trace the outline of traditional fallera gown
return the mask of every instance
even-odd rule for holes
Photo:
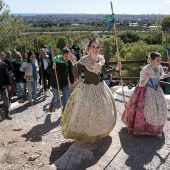
[[[86,142],[93,142],[106,136],[111,132],[115,125],[116,121],[116,111],[114,97],[111,91],[104,81],[101,79],[100,74],[103,73],[107,73],[109,74],[115,72],[115,69],[107,70],[106,71],[104,63],[105,61],[102,55],[97,56],[97,63],[91,60],[88,55],[81,58],[73,68],[73,76],[78,77],[81,73],[84,68],[85,77],[84,81],[79,84],[72,93],[69,98],[61,120],[62,129],[62,133],[65,138],[70,138],[76,140],[80,140]],[[102,64],[99,66],[98,64]]]
[[[162,135],[162,131],[167,119],[167,106],[165,100],[164,94],[159,84],[159,80],[163,78],[164,74],[162,66],[160,65],[155,69],[152,68],[151,64],[148,64],[141,70],[140,75],[140,82],[141,82],[146,78],[144,74],[145,69],[146,70],[151,74],[151,78],[147,83],[145,87],[140,87],[138,84],[136,87],[127,104],[127,106],[123,113],[122,118],[122,120],[127,127],[129,131],[130,131],[137,135],[156,135],[160,136]]]

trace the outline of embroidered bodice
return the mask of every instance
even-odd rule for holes
[[[75,66],[72,66],[72,69],[74,77],[77,77],[81,75],[82,71],[83,70],[84,70],[85,76],[84,83],[90,84],[94,84],[96,85],[103,80],[100,75],[101,73],[106,74],[111,74],[115,72],[115,69],[106,70],[104,57],[100,55],[99,55],[96,62],[91,61],[89,56],[85,56],[80,58],[80,59]]]
[[[144,72],[146,69],[150,74],[151,76],[151,82],[150,80],[146,83],[146,86],[148,86],[152,87],[152,83],[151,83],[152,80],[154,87],[155,87],[159,85],[160,78],[161,79],[163,79],[164,73],[162,66],[160,64],[157,68],[153,69],[151,65],[151,64],[146,65],[141,71],[140,74],[140,82],[141,82],[146,79],[146,75],[145,77]]]

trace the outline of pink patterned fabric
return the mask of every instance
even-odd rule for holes
[[[154,125],[147,122],[146,121],[145,112],[144,114],[145,106],[148,103],[145,103],[146,95],[147,88],[150,88],[148,87],[141,87],[137,86],[134,91],[127,104],[126,111],[124,111],[122,116],[122,120],[127,127],[129,131],[130,131],[137,135],[161,135],[164,125]],[[158,115],[160,114],[158,111]],[[156,106],[156,103],[154,103],[155,104]],[[151,90],[153,90],[152,88]],[[155,102],[155,100],[153,101]]]

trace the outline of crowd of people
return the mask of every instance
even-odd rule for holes
[[[83,50],[81,50],[78,44],[80,42],[77,40],[75,40],[72,46],[67,46],[62,49],[61,54],[56,56],[53,59],[52,56],[47,49],[46,45],[44,44],[41,45],[37,57],[33,51],[26,50],[22,55],[20,52],[15,49],[12,51],[0,52],[0,59],[1,63],[6,63],[9,78],[8,82],[11,88],[11,89],[7,91],[8,104],[4,102],[4,104],[8,105],[8,109],[10,107],[13,96],[17,95],[19,104],[27,101],[33,105],[37,103],[37,88],[38,86],[43,89],[45,99],[53,94],[53,96],[49,105],[49,112],[53,112],[55,103],[59,100],[60,96],[60,91],[58,94],[58,85],[62,95],[62,108],[64,112],[64,109],[70,94],[70,90],[74,89],[74,80],[81,80],[85,76],[74,78],[72,71],[72,65],[69,59],[69,53],[72,53],[75,57],[78,62],[83,55]],[[8,116],[5,116],[6,119],[12,119],[12,118],[8,110]],[[2,83],[8,83],[4,80],[2,80]],[[55,77],[57,73],[57,78]],[[83,75],[83,69],[82,72]],[[3,97],[0,98],[3,99]],[[87,48],[86,51],[87,53]]]
[[[104,50],[101,48],[100,43],[96,38],[92,38],[86,48],[87,54],[84,54],[78,46],[78,40],[75,40],[73,46],[63,48],[60,55],[53,57],[48,52],[45,45],[43,43],[39,52],[39,56],[36,56],[33,51],[27,51],[22,54],[14,49],[11,55],[11,51],[0,52],[0,77],[3,77],[0,81],[0,95],[4,105],[4,114],[6,119],[12,119],[12,117],[9,110],[13,95],[16,93],[18,97],[18,102],[23,102],[27,101],[33,105],[37,103],[37,88],[38,84],[43,90],[45,99],[48,95],[52,96],[51,101],[49,104],[49,112],[53,112],[55,103],[59,100],[62,93],[62,103],[61,101],[62,117],[61,121],[62,129],[62,133],[65,138],[70,138],[76,140],[81,140],[87,142],[93,142],[106,136],[111,132],[115,125],[117,116],[115,103],[113,94],[109,87],[120,84],[112,81],[112,74],[121,69],[122,66],[119,60],[115,69],[108,69],[108,67],[104,57]],[[163,91],[159,84],[159,80],[165,78],[169,79],[170,75],[160,64],[162,59],[160,54],[156,52],[151,52],[148,59],[149,63],[140,71],[140,80],[128,102],[124,112],[122,116],[122,120],[130,131],[138,135],[155,135],[159,137],[162,137],[163,128],[166,122],[167,116],[167,108]],[[74,80],[80,80],[78,86],[74,87]],[[74,89],[71,94],[69,88]],[[109,80],[104,81],[105,77]]]

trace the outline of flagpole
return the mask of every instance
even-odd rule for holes
[[[120,82],[122,89],[122,93],[123,97],[124,105],[126,116],[128,116],[128,113],[126,107],[126,101],[124,91],[123,84],[122,75],[121,66],[119,72],[120,78]],[[115,21],[113,27],[114,25],[114,35],[116,44],[116,48],[118,57],[118,61],[120,61],[120,54],[119,50],[118,41],[116,27],[116,23]],[[112,2],[110,0],[111,8],[112,15],[114,15]],[[129,132],[129,128],[127,127],[128,128],[128,132]]]
[[[166,52],[167,58],[168,63],[169,61],[169,67],[170,65],[170,60],[168,52],[168,50],[166,49],[167,45],[164,49],[164,42],[166,46],[166,39],[164,33],[165,32],[162,32],[163,38],[163,50],[167,51]]]
[[[54,72],[55,70],[55,75],[57,86],[57,87],[59,98],[61,111],[61,114],[63,114],[62,108],[62,104],[60,91],[58,78],[57,71],[55,67]],[[54,59],[53,62],[55,62]],[[53,59],[53,54],[52,57]]]
[[[62,105],[61,97],[59,85],[57,73],[57,71],[55,67],[55,75],[57,83],[57,86],[59,98],[60,102],[61,114],[63,114]]]
[[[56,83],[57,83],[57,90],[58,90],[59,100],[60,101],[61,114],[63,114],[63,111],[62,111],[62,101],[61,101],[61,94],[60,94],[59,81],[58,81],[58,75],[57,75],[57,71],[56,68],[54,70],[55,72]],[[53,51],[51,55],[52,56],[52,60],[55,57],[53,56]],[[56,62],[53,60],[53,62]],[[52,47],[51,47],[52,48]],[[52,51],[52,50],[51,51]]]
[[[42,68],[43,60],[40,52],[40,58],[41,70],[42,82],[41,82],[43,85],[44,96],[44,100],[46,100],[46,92],[44,88],[44,78]]]
[[[41,84],[43,84],[44,98],[44,100],[46,100],[46,96],[44,86],[44,78],[42,68],[43,61],[41,62],[42,59],[41,52],[39,52],[38,47],[38,43],[37,38],[34,39],[37,41],[33,41],[36,43],[37,53],[39,56],[40,61],[40,65],[41,69],[40,68],[41,72],[41,75],[42,79]]]

